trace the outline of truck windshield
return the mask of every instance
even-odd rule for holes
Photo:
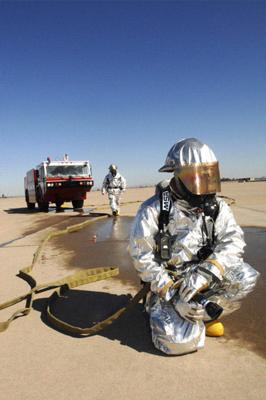
[[[47,165],[47,176],[74,176],[89,175],[88,166],[89,165],[63,165],[53,166],[49,165],[48,167]]]

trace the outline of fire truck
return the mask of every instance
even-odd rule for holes
[[[37,167],[28,171],[24,179],[25,197],[28,209],[34,209],[37,202],[39,210],[48,212],[49,207],[49,203],[55,203],[56,207],[60,208],[64,202],[72,202],[74,210],[83,208],[84,201],[86,198],[86,193],[92,189],[94,182],[92,176],[90,161],[69,161],[68,157],[62,161],[51,161],[48,156],[47,161],[42,162]]]

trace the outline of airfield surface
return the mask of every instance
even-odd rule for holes
[[[198,399],[265,399],[266,345],[265,337],[266,325],[265,308],[266,262],[265,248],[266,238],[266,182],[242,183],[230,182],[222,184],[222,195],[235,199],[231,207],[238,222],[244,230],[247,244],[245,259],[262,273],[255,291],[246,298],[240,310],[224,319],[225,337],[216,339],[207,337],[204,349],[189,355],[178,357],[167,357],[155,350],[151,341],[147,320],[140,305],[122,317],[111,326],[91,337],[79,338],[64,334],[55,329],[46,321],[44,312],[46,301],[51,292],[45,292],[36,296],[31,313],[14,321],[6,332],[1,333],[1,370],[0,391],[8,400],[33,399],[66,400],[101,399]],[[139,281],[126,250],[133,218],[140,204],[154,193],[154,188],[127,189],[122,199],[121,216],[115,219],[107,217],[92,223],[82,230],[52,239],[47,243],[32,273],[39,283],[51,281],[87,267],[119,266],[120,276],[74,289],[57,310],[60,316],[70,323],[85,326],[91,314],[96,310],[100,319],[126,303],[139,288]],[[28,291],[28,285],[16,276],[18,270],[30,264],[34,253],[47,233],[92,219],[94,214],[109,212],[108,198],[95,191],[88,195],[83,215],[67,207],[57,214],[52,207],[48,213],[31,212],[26,209],[23,198],[0,199],[0,255],[1,265],[0,304]],[[1,311],[0,321],[4,320],[23,305],[23,303]]]

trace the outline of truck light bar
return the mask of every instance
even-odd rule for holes
[[[80,181],[79,184],[82,185],[87,185],[88,186],[93,185],[93,182],[91,181]]]
[[[47,185],[47,187],[53,187],[62,186],[62,183],[61,182],[57,182],[51,183],[53,182],[48,182]]]

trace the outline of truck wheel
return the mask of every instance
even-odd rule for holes
[[[84,200],[74,200],[72,201],[73,209],[81,209],[83,208]]]
[[[43,203],[38,203],[39,210],[43,212],[48,212],[49,210],[49,203],[47,203],[41,202]]]
[[[44,212],[48,212],[49,208],[49,204],[48,202],[44,202],[43,200],[43,196],[42,191],[40,188],[37,188],[37,201],[39,210]]]
[[[35,209],[35,203],[30,203],[29,200],[28,190],[26,190],[25,193],[25,199],[27,204],[27,208],[31,210],[34,209]]]

